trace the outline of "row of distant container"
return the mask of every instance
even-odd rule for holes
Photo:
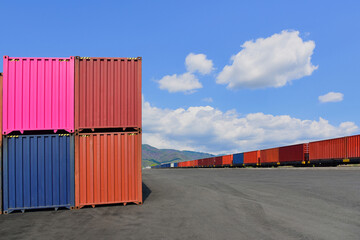
[[[294,145],[240,153],[214,157],[175,163],[169,163],[155,166],[152,168],[165,168],[200,167],[209,167],[254,166],[274,166],[285,165],[326,164],[355,163],[360,163],[360,135],[344,137]]]
[[[4,56],[3,73],[2,96],[2,134],[6,135],[15,132],[46,130],[56,131],[63,130],[72,133],[76,131],[80,132],[84,129],[111,128],[128,128],[141,129],[141,58],[106,58],[82,57],[54,58],[23,58]]]
[[[106,133],[53,134],[25,135],[13,135],[3,136],[3,159],[0,179],[3,179],[2,189],[3,209],[4,213],[9,213],[16,210],[24,211],[29,209],[52,208],[56,209],[60,207],[79,208],[89,205],[94,206],[99,204],[126,203],[132,202],[138,204],[142,204],[141,159],[141,133],[135,132],[108,132]]]

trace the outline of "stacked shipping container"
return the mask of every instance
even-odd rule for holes
[[[0,74],[1,88],[1,131],[0,146],[4,142],[3,170],[0,179],[4,180],[3,185],[4,201],[1,205],[6,213],[17,210],[44,208],[74,207],[79,208],[86,205],[133,202],[138,204],[142,203],[141,160],[141,58],[83,58],[79,57],[59,58],[15,58],[4,56],[4,74]]]
[[[4,143],[3,151],[3,168],[1,173],[3,180],[3,212],[9,213],[15,210],[25,211],[27,209],[52,208],[66,207],[70,208],[74,206],[74,81],[74,58],[15,58],[4,56],[4,73],[2,85],[2,131]]]
[[[142,204],[141,155],[141,58],[108,58],[74,57],[75,61],[75,167],[75,204],[77,208],[89,205],[117,203],[127,204],[131,202]]]

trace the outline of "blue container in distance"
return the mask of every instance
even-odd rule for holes
[[[177,168],[178,167],[178,163],[174,163],[174,167]]]
[[[244,159],[244,154],[242,153],[236,153],[238,154],[233,154],[233,165],[243,165]]]
[[[9,213],[15,210],[20,210],[23,212],[27,209],[53,208],[56,210],[60,207],[65,207],[70,208],[74,206],[74,134],[45,134],[43,135],[13,135],[3,136],[3,210],[5,214]]]

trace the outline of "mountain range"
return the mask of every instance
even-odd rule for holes
[[[142,147],[142,167],[144,167],[156,165],[164,163],[169,163],[178,162],[197,159],[205,158],[209,157],[213,157],[214,155],[206,153],[190,151],[182,151],[171,149],[158,149],[147,144],[143,144]]]

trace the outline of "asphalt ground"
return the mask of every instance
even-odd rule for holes
[[[252,169],[154,169],[143,171],[144,204],[140,206],[134,205],[85,208],[78,210],[40,211],[21,213],[15,213],[0,216],[0,239],[167,239],[316,239],[360,239],[360,167],[350,168],[336,167],[338,168],[308,168]]]

